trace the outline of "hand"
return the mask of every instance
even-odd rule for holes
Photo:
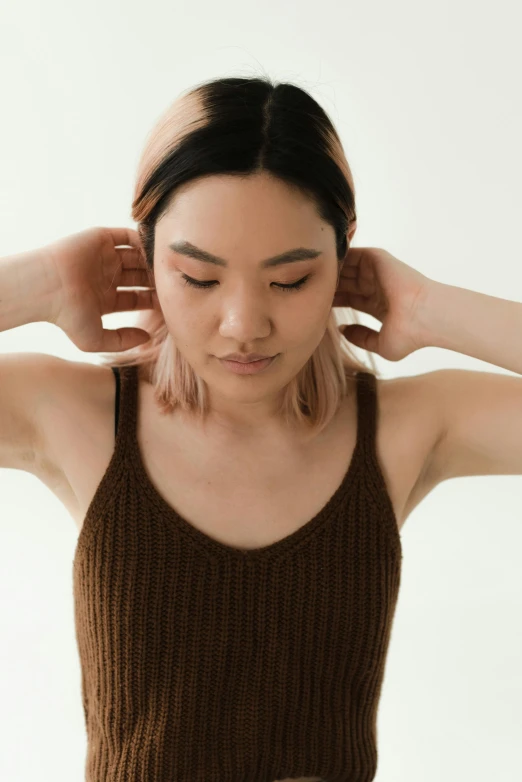
[[[333,301],[333,307],[350,307],[368,314],[382,322],[382,329],[378,332],[358,323],[338,327],[344,336],[357,347],[373,352],[390,361],[398,361],[424,346],[420,334],[418,313],[434,281],[396,258],[385,250],[371,247],[367,248],[348,248]]]
[[[87,352],[109,352],[124,351],[142,344],[150,339],[150,335],[142,329],[132,327],[105,329],[102,322],[102,315],[118,312],[152,309],[160,309],[153,281],[153,276],[146,264],[139,234],[130,228],[115,228],[93,227],[50,244],[42,250],[47,262],[51,264],[53,273],[59,281],[57,301],[49,320],[63,330],[80,350]],[[147,291],[120,291],[118,287],[148,287]],[[132,245],[121,248],[117,245]]]

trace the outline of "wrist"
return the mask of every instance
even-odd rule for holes
[[[33,322],[53,322],[60,286],[59,278],[51,259],[43,248],[0,258],[0,332]]]
[[[444,310],[443,303],[445,290],[449,287],[446,284],[430,280],[418,302],[415,311],[415,322],[413,328],[416,343],[422,348],[439,346],[441,327],[440,318]]]

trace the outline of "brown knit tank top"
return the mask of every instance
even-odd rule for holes
[[[213,539],[182,518],[154,487],[144,467],[137,439],[137,368],[125,367],[119,372],[116,441],[113,456],[91,502],[78,539],[73,562],[75,628],[82,674],[81,687],[87,737],[86,782],[261,782],[315,776],[329,782],[370,782],[377,771],[377,713],[400,582],[402,551],[396,518],[376,454],[377,395],[375,375],[363,371],[357,374],[357,443],[343,480],[321,511],[286,538],[258,549],[240,550]]]

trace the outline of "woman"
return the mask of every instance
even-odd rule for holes
[[[457,475],[522,473],[522,387],[519,378],[454,369],[385,381],[356,360],[341,334],[333,307],[365,312],[382,321],[380,333],[356,323],[341,329],[354,345],[394,362],[427,345],[447,347],[520,373],[522,365],[513,335],[522,328],[522,305],[436,283],[379,248],[349,248],[356,230],[355,185],[338,136],[324,110],[301,88],[264,79],[226,78],[202,84],[179,98],[153,128],[139,163],[132,213],[139,230],[94,228],[45,248],[47,278],[54,273],[59,296],[48,316],[83,350],[106,353],[100,366],[54,360],[45,380],[52,389],[40,410],[43,430],[38,473],[72,511],[80,530],[74,561],[75,616],[88,744],[86,780],[260,780],[372,780],[377,770],[377,714],[401,573],[400,529],[409,513],[438,482]],[[103,329],[101,314],[144,309],[140,328]]]

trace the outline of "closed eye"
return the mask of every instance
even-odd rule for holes
[[[180,274],[184,280],[184,285],[187,285],[201,289],[214,287],[214,285],[219,281],[198,281],[184,274]],[[272,284],[277,286],[283,291],[295,291],[301,288],[311,276],[310,274],[291,284],[273,283]]]

